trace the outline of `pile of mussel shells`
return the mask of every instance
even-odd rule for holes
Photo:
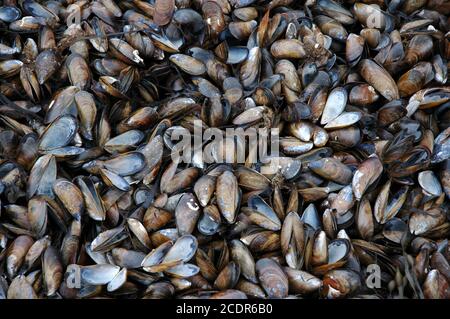
[[[2,0],[0,10],[0,299],[68,298],[450,298],[450,85],[448,78],[450,51],[450,4],[442,0],[303,0],[94,0],[68,1]],[[255,146],[240,139],[202,141],[212,154],[213,162],[204,161],[200,150],[188,154],[188,161],[173,159],[178,150],[174,134],[193,134],[199,121],[204,129],[215,128],[224,134],[228,128],[256,128],[268,132],[279,129],[279,154],[257,159]],[[238,160],[237,149],[245,151],[245,161]]]

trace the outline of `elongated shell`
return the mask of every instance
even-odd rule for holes
[[[381,94],[385,98],[390,101],[396,99],[400,97],[398,89],[396,82],[392,79],[391,75],[382,67],[375,62],[371,60],[367,59],[363,59],[359,64],[361,76]]]

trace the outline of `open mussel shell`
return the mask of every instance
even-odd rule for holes
[[[419,184],[422,188],[424,193],[430,196],[440,196],[442,192],[442,188],[440,183],[438,179],[434,174],[432,171],[423,171],[418,174],[418,180]]]
[[[198,224],[198,230],[203,234],[208,236],[213,235],[218,232],[219,228],[221,224],[221,217],[220,213],[218,209],[215,205],[208,205],[210,206],[206,206],[203,210],[203,215],[199,220],[197,226]]]
[[[215,50],[216,54],[225,62],[228,64],[237,64],[241,63],[247,58],[248,54],[248,50],[246,47],[240,46],[231,46],[231,47],[226,44],[226,42],[223,42],[217,46]]]
[[[196,238],[190,235],[186,235],[181,237],[180,237],[170,249],[164,257],[163,262],[169,262],[177,260],[180,260],[184,262],[188,262],[194,255],[197,249],[198,245]]]
[[[28,197],[31,198],[34,194],[41,195],[46,195],[51,197],[53,195],[52,186],[55,180],[56,180],[57,172],[56,160],[54,156],[50,154],[48,154],[40,157],[36,160],[30,172],[29,181],[27,192]]]
[[[119,272],[120,271],[120,267],[114,265],[108,264],[97,264],[99,265],[83,266],[80,271],[81,280],[84,284],[91,285],[105,285],[112,281]]]
[[[331,241],[327,248],[327,258],[326,262],[322,265],[316,266],[313,270],[314,274],[322,275],[326,273],[332,269],[341,268],[346,262],[351,249],[349,241],[345,239],[337,239],[332,241]]]
[[[170,241],[166,241],[166,242],[159,245],[154,249],[147,255],[146,255],[142,261],[141,266],[144,267],[144,270],[150,272],[156,272],[160,269],[158,268],[166,254],[170,250],[173,245],[174,244]]]
[[[100,233],[90,244],[90,249],[94,252],[102,252],[107,251],[116,246],[120,244],[120,242],[124,240],[127,236],[123,227],[119,226],[120,227],[110,229]]]
[[[270,206],[260,197],[255,195],[248,198],[248,209],[242,208],[245,212],[250,220],[254,223],[266,229],[272,230],[276,231],[281,229],[281,222],[276,214]]]
[[[335,88],[328,96],[327,101],[324,107],[322,114],[321,120],[320,124],[326,124],[340,115],[343,111],[347,103],[348,98],[348,94],[346,90],[342,88]]]

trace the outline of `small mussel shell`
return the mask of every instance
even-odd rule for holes
[[[352,179],[352,186],[356,199],[361,199],[363,195],[370,186],[378,180],[380,176],[383,171],[383,167],[381,162],[377,156],[373,155],[360,164]]]
[[[248,281],[241,279],[237,284],[235,288],[242,292],[246,295],[250,297],[261,299],[265,298],[267,296],[266,295],[262,288],[258,285]]]
[[[169,250],[163,259],[163,263],[180,260],[184,262],[188,262],[195,254],[198,246],[197,239],[191,235],[185,235],[181,236]]]
[[[170,268],[166,270],[166,273],[176,278],[186,278],[194,276],[199,273],[199,267],[195,265],[191,264],[180,264],[178,265]]]
[[[292,104],[290,104],[286,107],[282,113],[282,116],[285,121],[290,122],[295,122],[311,118],[312,113],[311,109],[307,104],[303,103],[297,101]]]
[[[10,77],[15,75],[19,73],[23,64],[23,62],[19,60],[7,60],[3,61],[0,61],[0,76],[6,77]]]
[[[215,191],[216,179],[217,178],[210,175],[204,175],[198,179],[194,185],[194,186],[193,190],[199,202],[203,207],[207,206],[211,199]]]
[[[114,156],[107,160],[101,163],[105,168],[121,176],[129,176],[134,174],[138,172],[145,167],[145,158],[141,153],[137,152],[128,152]]]
[[[307,295],[315,292],[319,290],[322,286],[322,281],[318,278],[311,274],[305,271],[289,268],[291,267],[283,267],[284,271],[288,277],[289,285],[289,291],[296,294]]]
[[[235,9],[232,14],[233,14],[233,16],[243,21],[248,21],[256,19],[258,16],[258,12],[256,9],[256,8],[248,6],[248,7],[235,8]]]
[[[49,246],[45,251],[42,261],[43,278],[44,282],[44,286],[47,296],[51,296],[55,294],[59,288],[61,284],[63,277],[63,266],[60,259],[59,250],[52,246]]]
[[[104,148],[106,151],[112,154],[117,153],[121,153],[132,150],[134,148],[141,142],[144,137],[144,135],[141,131],[137,130],[130,130],[116,136],[105,143]]]
[[[32,285],[31,285],[27,279],[25,275],[19,275],[13,279],[8,289],[7,294],[7,298],[10,299],[38,299],[38,296]]]
[[[214,283],[215,287],[220,290],[224,290],[234,288],[237,283],[239,279],[240,273],[240,269],[239,265],[232,261],[226,265],[218,275]]]
[[[183,71],[189,74],[198,76],[204,74],[206,71],[206,67],[203,62],[187,55],[181,54],[174,54],[169,57],[170,61],[180,68]]]
[[[175,210],[175,214],[176,224],[180,235],[190,234],[194,230],[201,212],[200,207],[195,198],[193,194],[189,193],[185,193],[180,199],[177,205]]]
[[[270,50],[272,55],[276,58],[281,59],[300,59],[305,57],[306,55],[303,45],[299,40],[293,39],[284,39],[282,40],[275,41],[272,45]]]
[[[37,17],[29,16],[25,16],[18,20],[13,21],[9,26],[10,29],[14,31],[33,32],[37,32],[41,26],[42,20]]]
[[[361,119],[362,115],[360,112],[342,112],[339,116],[332,120],[327,123],[324,127],[326,130],[338,129],[350,126],[356,123]]]
[[[102,199],[101,199],[97,188],[93,182],[90,178],[81,178],[81,177],[77,179],[77,183],[80,188],[82,194],[84,199],[86,211],[89,216],[90,217],[95,220],[104,220],[106,217],[106,211]]]
[[[271,230],[276,231],[281,229],[281,222],[276,214],[273,210],[261,197],[255,195],[248,198],[248,210],[246,210],[247,215],[252,222],[264,228]]]
[[[97,264],[99,265],[82,266],[80,271],[81,277],[81,281],[86,284],[93,285],[105,285],[112,281],[119,272],[120,271],[120,267],[114,265],[108,264]]]
[[[14,240],[10,246],[7,253],[6,258],[6,267],[7,273],[10,278],[14,278],[22,264],[27,253],[30,248],[33,245],[34,241],[30,236],[22,235]]]
[[[434,174],[433,171],[423,171],[418,174],[418,180],[419,184],[422,188],[424,193],[431,196],[440,196],[442,192],[442,188],[440,183],[438,179]]]
[[[143,107],[130,114],[130,116],[119,123],[117,130],[120,134],[128,130],[135,129],[145,129],[152,125],[156,123],[158,119],[158,114],[154,108],[150,107]]]
[[[399,91],[401,97],[409,96],[415,93],[421,89],[435,77],[433,72],[431,63],[427,62],[420,62],[411,69],[402,75],[399,79],[397,83]]]
[[[372,86],[367,84],[358,84],[360,85],[355,85],[351,90],[349,94],[349,102],[352,104],[359,106],[363,106],[374,103],[379,99],[379,95],[378,94]]]
[[[0,20],[4,21],[2,22],[10,23],[19,19],[20,19],[21,15],[21,11],[16,7],[12,6],[4,6],[0,7]]]
[[[155,9],[154,16],[154,21],[157,25],[161,26],[165,25],[169,23],[172,17],[174,11],[175,5],[175,0],[156,0],[155,2],[154,11]]]
[[[346,43],[346,50],[345,54],[347,62],[351,65],[356,65],[359,61],[363,52],[364,48],[364,38],[355,34],[351,33],[347,38]]]
[[[423,291],[425,299],[448,299],[448,283],[444,276],[436,269],[432,269],[427,275],[425,280],[423,284]]]
[[[241,274],[243,276],[248,280],[253,283],[257,283],[256,274],[256,267],[254,259],[251,253],[247,247],[241,241],[236,239],[230,242],[231,256],[234,261],[239,265]]]
[[[173,285],[169,282],[157,282],[150,284],[146,289],[144,298],[153,299],[162,299],[169,298],[173,296],[175,292],[175,289]]]
[[[173,214],[165,209],[153,206],[150,206],[145,212],[142,222],[144,226],[147,231],[155,231],[162,228],[170,222],[173,218]]]
[[[152,272],[156,272],[157,269],[154,269],[155,267],[159,267],[158,269],[159,271],[160,269],[160,264],[167,253],[171,248],[173,245],[172,241],[167,241],[159,245],[148,254],[145,256],[141,263],[141,265],[144,269],[145,271]],[[178,259],[175,264],[179,263]]]
[[[407,224],[400,219],[398,218],[392,218],[384,225],[383,230],[383,236],[393,242],[400,244],[405,232],[406,230],[407,232]]]
[[[327,298],[332,299],[342,298],[352,294],[361,287],[361,281],[359,275],[355,272],[351,270],[339,269],[335,270],[332,270],[326,274],[323,278],[323,293]]]
[[[358,127],[354,126],[350,126],[348,127],[331,131],[328,132],[329,138],[329,142],[331,145],[335,145],[346,148],[347,147],[354,147],[360,143],[362,135],[361,131]]]
[[[386,27],[387,21],[387,16],[382,12],[378,6],[373,6],[363,3],[356,3],[353,7],[353,11],[356,17],[360,23],[368,27],[372,28],[376,28],[382,30]]]
[[[333,269],[339,268],[343,266],[347,261],[348,256],[351,250],[350,242],[346,239],[335,239],[328,244],[327,253],[327,263],[318,266],[313,269],[313,273],[322,275]]]
[[[76,119],[72,116],[68,115],[64,115],[51,123],[45,131],[42,136],[38,145],[38,149],[41,151],[47,151],[56,149],[68,145],[73,139],[77,131],[78,127]]]
[[[66,67],[68,71],[68,74],[71,84],[81,89],[85,89],[89,86],[91,78],[91,74],[88,65],[82,56],[73,52],[66,60]]]
[[[309,168],[317,174],[327,179],[335,182],[341,184],[348,184],[352,180],[353,174],[350,168],[349,168],[344,164],[337,160],[333,158],[326,158],[311,162],[308,165]]]
[[[311,142],[304,142],[296,138],[292,137],[284,137],[280,138],[280,147],[283,152],[287,155],[295,156],[298,155],[303,154],[311,150],[314,146],[315,145]]]
[[[340,115],[343,111],[347,103],[348,95],[347,91],[343,88],[337,88],[332,90],[328,96],[327,101],[324,107],[322,114],[321,120],[320,124],[326,124]]]
[[[55,72],[56,72],[60,65],[60,60],[57,54],[54,50],[50,49],[43,51],[38,55],[36,59],[35,66],[36,74],[40,85],[44,84]]]
[[[365,79],[367,83],[374,87],[383,97],[390,101],[396,99],[400,97],[399,91],[397,85],[390,74],[381,66],[372,60],[366,59],[362,59],[359,65],[360,71],[361,76]]]
[[[395,122],[400,119],[406,115],[407,111],[401,100],[395,100],[391,102],[386,104],[378,110],[378,116],[377,116],[380,126],[384,127]]]
[[[131,269],[138,268],[140,267],[143,260],[146,255],[143,253],[139,251],[130,250],[123,248],[116,247],[111,250],[111,254],[114,261],[117,266],[124,268]]]
[[[234,223],[236,216],[236,211],[238,208],[240,202],[241,194],[238,185],[237,179],[233,173],[229,171],[225,171],[217,178],[216,187],[216,193],[217,205],[222,215],[228,223]]]
[[[268,159],[268,163],[261,167],[261,173],[269,177],[273,176],[279,172],[286,180],[291,180],[297,177],[301,170],[301,161],[290,157],[272,157]]]
[[[203,214],[199,219],[197,227],[199,231],[200,232],[205,235],[210,236],[216,234],[219,229],[221,222],[221,218],[220,213],[216,205],[210,205],[203,208]]]
[[[112,292],[117,290],[121,288],[126,282],[127,278],[127,272],[128,274],[127,268],[122,268],[115,276],[107,285],[107,290],[108,292]]]
[[[315,17],[315,22],[324,34],[325,34],[337,41],[343,42],[347,40],[348,34],[345,28],[336,20],[327,16],[324,15],[320,15]]]
[[[277,262],[271,259],[267,258],[262,258],[257,261],[256,266],[256,270],[258,278],[263,288],[266,292],[269,298],[274,298],[278,299],[287,297],[289,289],[289,283],[288,278],[280,266]]]
[[[27,195],[30,199],[34,194],[41,195],[46,195],[52,197],[53,194],[52,187],[53,184],[56,179],[57,171],[56,160],[54,156],[50,154],[48,154],[38,158],[31,169],[28,184],[27,191]]]
[[[249,20],[251,21],[242,21],[230,22],[228,26],[230,32],[236,39],[243,40],[248,38],[253,31],[257,27],[258,23],[254,20]]]
[[[53,190],[55,194],[58,198],[63,204],[66,209],[74,218],[79,219],[84,211],[84,202],[82,194],[80,189],[76,185],[69,181],[64,179],[57,179],[53,185]]]

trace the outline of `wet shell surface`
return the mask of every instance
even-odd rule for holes
[[[290,0],[153,0],[17,1],[0,1],[0,299],[197,299],[252,298],[288,299],[449,299],[450,271],[450,34],[448,1]],[[365,280],[374,264],[380,271],[380,288],[368,289]],[[73,273],[79,274],[79,285],[72,286]]]

